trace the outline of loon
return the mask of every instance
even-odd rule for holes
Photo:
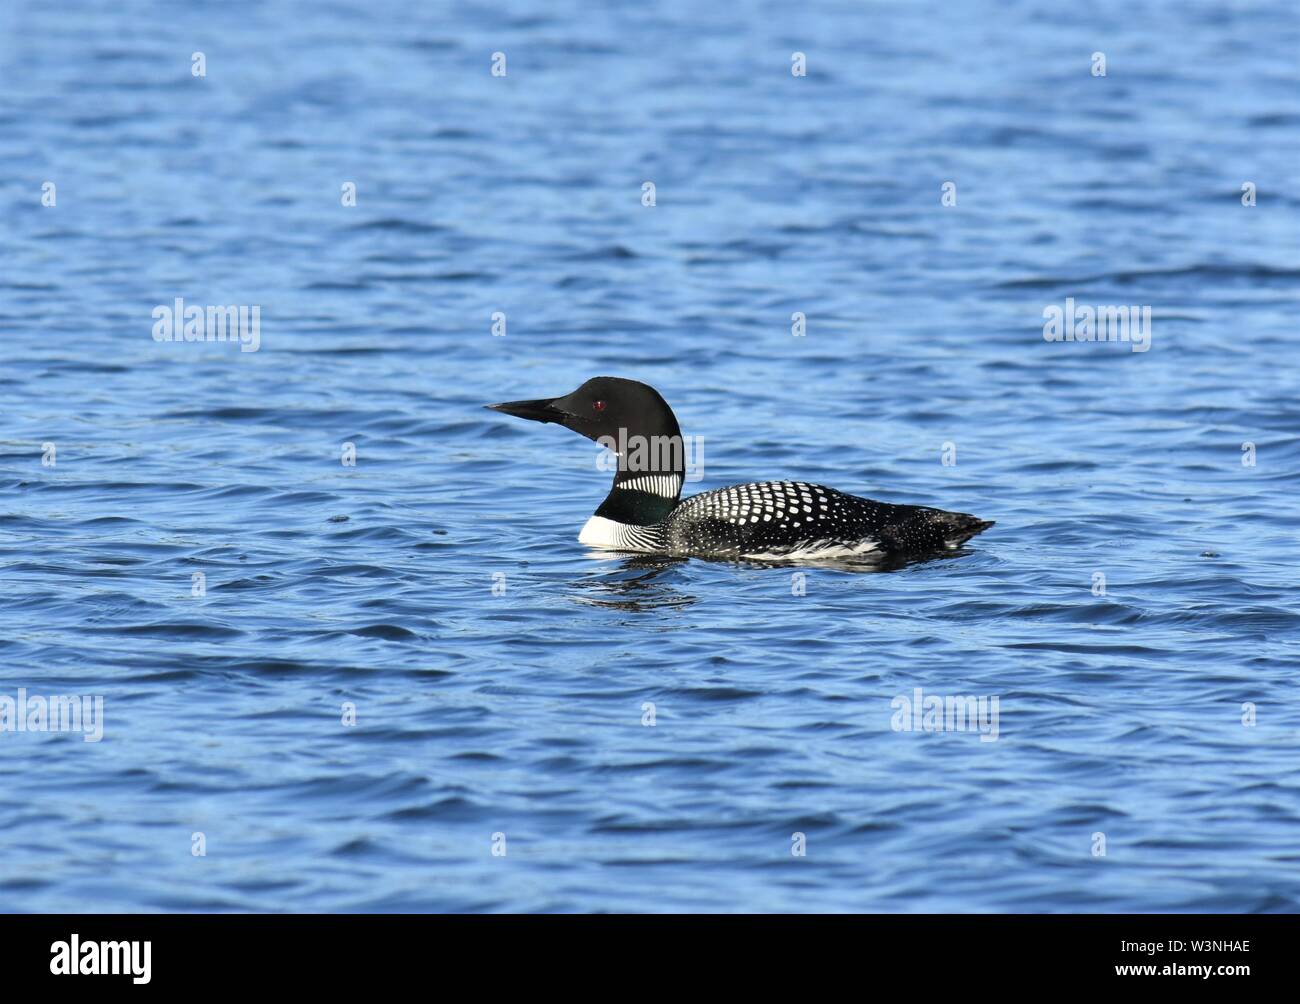
[[[913,505],[897,505],[866,499],[802,481],[766,481],[723,488],[679,499],[685,477],[685,459],[678,419],[657,390],[636,380],[596,376],[565,397],[487,404],[491,410],[534,421],[562,425],[618,453],[618,467],[608,496],[581,530],[579,542],[596,548],[687,557],[767,560],[849,558],[877,561],[954,548],[994,524],[966,514]]]

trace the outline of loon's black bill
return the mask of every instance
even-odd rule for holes
[[[542,422],[560,422],[566,417],[564,412],[554,406],[554,399],[528,400],[486,405],[486,408],[517,417]]]

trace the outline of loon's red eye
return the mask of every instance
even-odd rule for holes
[[[600,413],[604,411],[606,407],[606,402],[602,400],[595,400],[592,404],[593,409],[596,413]]]

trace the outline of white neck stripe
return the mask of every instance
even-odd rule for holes
[[[682,484],[681,474],[657,474],[655,475],[646,475],[615,484],[618,489],[643,491],[667,498],[676,498],[680,492]]]

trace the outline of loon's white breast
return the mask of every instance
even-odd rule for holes
[[[579,543],[596,548],[629,551],[653,552],[662,549],[656,537],[648,532],[648,528],[626,524],[598,516],[591,516],[583,527],[578,538]]]

